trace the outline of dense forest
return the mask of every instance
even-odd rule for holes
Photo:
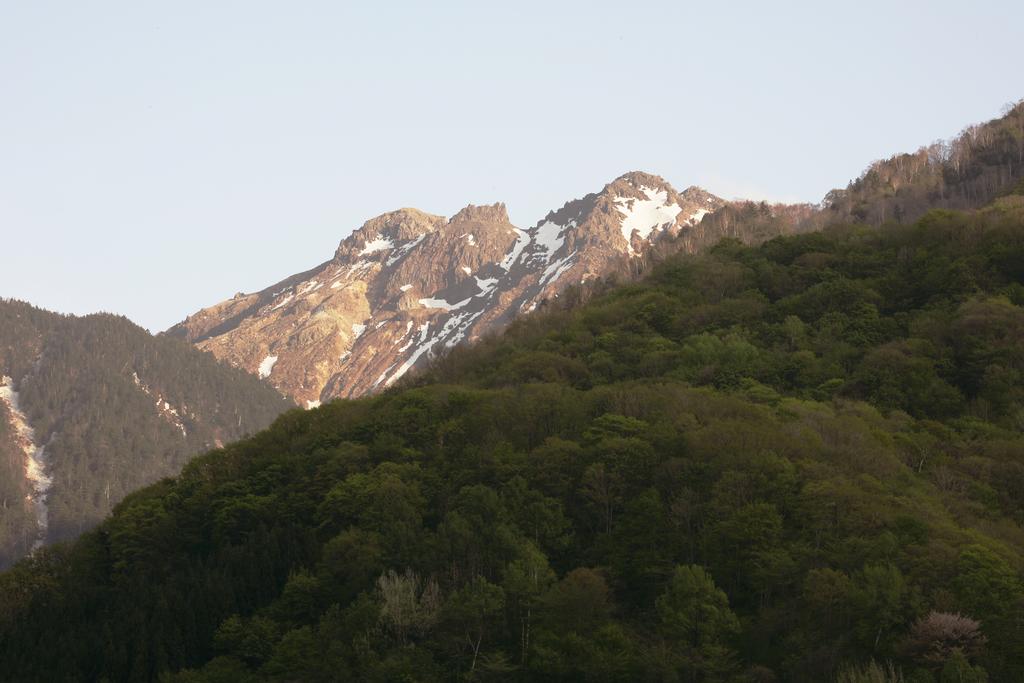
[[[191,460],[179,474],[126,497],[108,520],[73,544],[44,549],[0,577],[0,669],[9,680],[210,682],[215,681],[581,680],[600,681],[1019,681],[1024,672],[1024,196],[1010,195],[977,212],[932,211],[912,225],[842,226],[748,246],[726,239],[705,254],[670,257],[642,280],[604,293],[586,304],[527,317],[502,335],[450,354],[427,372],[380,396],[285,413],[266,431]]]
[[[60,315],[12,300],[0,300],[0,374],[13,378],[26,419],[35,432],[36,445],[46,445],[47,471],[54,481],[47,500],[49,522],[45,540],[51,542],[75,536],[99,523],[126,494],[179,471],[189,457],[263,428],[291,405],[269,386],[241,370],[227,367],[180,340],[156,337],[122,317],[100,314],[81,317]],[[0,568],[26,553],[36,535],[36,518],[26,511],[25,455],[11,442],[8,409],[0,404],[0,528]]]

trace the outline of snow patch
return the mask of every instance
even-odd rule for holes
[[[626,197],[614,197],[616,208],[622,215],[621,230],[627,245],[627,250],[630,255],[635,254],[632,244],[632,237],[635,231],[640,238],[646,240],[651,233],[675,222],[676,218],[682,209],[675,203],[669,204],[667,190],[654,190],[643,185],[640,190],[648,199],[641,199]]]
[[[418,360],[422,355],[431,349],[436,342],[432,339],[429,343],[421,344],[412,354],[385,383],[385,386],[389,386],[403,376]]]
[[[356,339],[363,334],[367,326],[364,324],[359,324],[353,323],[351,327],[352,332],[354,339]]]
[[[471,275],[472,271],[469,267],[465,266],[464,266],[460,269],[467,275]]]
[[[308,282],[301,286],[297,293],[300,296],[309,293],[318,289],[322,286],[317,280],[313,280]]]
[[[572,266],[575,255],[575,252],[563,258],[548,265],[541,277],[539,283],[541,287],[554,283],[566,270]]]
[[[395,364],[392,364],[385,369],[374,383],[373,388],[377,387],[387,376],[389,372],[393,369]]]
[[[456,310],[465,306],[471,301],[471,297],[457,303],[452,304],[443,299],[431,298],[422,298],[418,300],[420,304],[427,308],[441,309],[447,311]]]
[[[551,221],[546,221],[535,228],[534,242],[545,250],[549,256],[554,254],[563,245],[564,241],[562,234],[566,227],[555,223]]]
[[[438,336],[441,338],[450,335],[445,343],[445,347],[452,348],[464,339],[466,331],[475,319],[484,313],[482,310],[475,313],[466,312],[455,316],[446,322]]]
[[[492,278],[482,279],[478,277],[474,277],[477,285],[481,292],[475,296],[479,297],[483,297],[492,291],[499,281],[497,278]]]
[[[307,400],[306,405],[306,410],[317,408],[321,405],[321,400]]]
[[[706,215],[712,212],[703,208],[697,210],[689,217],[688,222],[694,225],[699,224],[705,215]]]
[[[394,246],[390,239],[379,236],[379,235],[372,240],[366,242],[363,249],[359,253],[360,256],[374,253],[379,251],[392,249]]]
[[[468,244],[471,246],[476,246],[475,237],[471,232],[470,234],[466,235]]]
[[[508,271],[518,260],[522,252],[531,240],[529,233],[516,227],[514,231],[517,235],[517,240],[513,245],[511,250],[503,259],[499,265],[503,270]]]
[[[279,302],[269,310],[274,311],[284,306],[288,303],[294,298],[293,294],[288,294],[284,299]]]
[[[278,359],[278,356],[274,355],[267,355],[260,364],[258,370],[258,374],[261,379],[265,379],[271,375],[272,370]]]
[[[415,337],[413,336],[401,347],[398,350],[399,353],[405,352],[415,341]],[[408,336],[411,331],[414,324],[412,320],[407,321],[406,330],[403,336]]]
[[[407,284],[403,285],[399,288],[401,292],[405,292],[412,288],[414,286],[411,284]]]

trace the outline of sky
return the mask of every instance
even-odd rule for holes
[[[955,2],[600,2],[425,2],[97,1],[0,0],[0,295],[67,313],[115,312],[155,332],[239,291],[254,291],[329,259],[340,240],[371,217],[406,205],[449,216],[465,205],[505,201],[514,224],[527,228],[567,201],[595,191],[626,171],[643,170],[663,176],[679,190],[695,183],[723,197],[815,202],[858,175],[871,161],[955,135],[965,126],[999,116],[1004,105],[1024,97],[1020,44],[1024,4],[1018,0]]]

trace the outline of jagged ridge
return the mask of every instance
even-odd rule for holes
[[[448,219],[406,207],[370,220],[340,243],[333,259],[254,294],[242,295],[200,311],[170,330],[235,365],[268,379],[280,390],[310,407],[330,398],[359,396],[386,388],[437,353],[501,328],[516,316],[536,309],[543,302],[558,296],[566,287],[605,276],[661,239],[691,228],[725,202],[695,186],[679,193],[658,176],[632,171],[607,184],[600,192],[569,202],[526,231],[511,224],[504,204],[466,207]]]

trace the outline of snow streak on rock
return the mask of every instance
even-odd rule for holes
[[[510,252],[501,260],[500,267],[507,272],[518,260],[522,252],[525,248],[532,240],[531,236],[528,232],[515,228],[517,239]]]
[[[390,257],[386,263],[386,265],[390,267],[409,253],[419,245],[427,235],[422,234],[400,247],[396,253]]]
[[[141,381],[136,372],[132,372],[133,383],[142,390],[146,395],[155,400],[155,406],[159,414],[173,426],[180,431],[183,437],[187,437],[188,432],[179,412],[160,394],[154,391],[147,385]]]
[[[3,376],[0,380],[0,400],[6,404],[16,441],[24,456],[24,467],[25,477],[30,487],[27,502],[31,502],[36,519],[37,533],[32,545],[33,552],[44,544],[48,531],[48,498],[53,479],[47,474],[47,465],[45,457],[45,445],[37,445],[35,433],[21,409],[19,401],[19,394],[14,389],[11,377]]]

